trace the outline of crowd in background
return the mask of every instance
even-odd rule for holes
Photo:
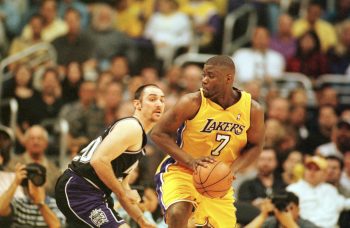
[[[28,164],[34,162],[42,164],[49,174],[46,181],[44,197],[60,223],[65,223],[61,215],[51,204],[56,178],[81,148],[117,119],[133,114],[132,98],[135,91],[142,84],[151,83],[158,84],[166,93],[166,107],[172,106],[182,94],[196,91],[201,87],[202,65],[196,62],[188,62],[181,66],[174,64],[174,59],[179,55],[193,51],[193,47],[198,46],[198,53],[221,54],[223,23],[227,14],[233,12],[243,5],[251,4],[257,12],[258,22],[253,30],[250,44],[240,48],[231,54],[236,66],[236,86],[251,93],[252,97],[265,107],[266,125],[265,148],[254,164],[236,176],[234,183],[237,205],[238,221],[242,224],[249,224],[266,203],[264,199],[285,189],[293,192],[299,197],[300,215],[320,227],[335,227],[338,222],[343,227],[349,227],[350,169],[350,104],[342,103],[337,90],[328,86],[318,86],[317,80],[324,74],[336,74],[350,78],[350,0],[334,0],[334,10],[327,8],[328,1],[291,1],[287,8],[282,5],[284,1],[204,0],[110,0],[106,1],[50,0],[1,0],[0,5],[0,53],[2,58],[14,55],[36,44],[44,42],[51,44],[57,52],[57,62],[49,61],[40,65],[30,65],[30,60],[44,54],[39,52],[8,65],[5,70],[11,77],[3,83],[1,99],[15,98],[18,103],[17,127],[13,130],[14,150],[10,158],[2,151],[0,158],[0,164],[3,170],[16,172],[11,174],[0,171],[5,177],[0,179],[0,200],[11,185],[20,188],[17,163]],[[153,187],[153,174],[165,154],[151,143],[147,147],[147,154],[133,174],[132,183],[144,196],[141,208],[163,228],[164,224]],[[316,102],[310,102],[309,92],[301,88],[292,89],[285,95],[273,81],[284,76],[284,72],[294,72],[303,74],[311,81]],[[53,118],[65,118],[69,123],[68,147],[66,161],[59,163],[59,142],[52,129],[46,129],[42,121]],[[35,219],[25,217],[20,209],[13,209],[12,215],[19,213],[14,223],[18,225],[28,220],[31,225],[45,222],[45,216],[37,212]],[[24,202],[14,200],[27,197],[26,189],[11,194],[13,208],[21,208],[22,204],[33,202],[33,197]],[[2,124],[8,125],[8,109],[1,108]],[[249,216],[240,215],[246,209],[258,212]],[[323,156],[314,162],[307,160],[314,155]],[[8,215],[8,211],[0,207],[0,215]],[[316,178],[318,183],[308,183]]]

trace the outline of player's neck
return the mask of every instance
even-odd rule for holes
[[[138,119],[142,126],[146,134],[152,129],[155,124],[155,123],[148,120],[142,116],[137,114],[136,112],[133,116]]]

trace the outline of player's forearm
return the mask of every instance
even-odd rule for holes
[[[258,144],[259,145],[252,145],[250,146],[248,145],[245,150],[242,151],[240,156],[234,161],[232,168],[232,170],[234,174],[244,169],[250,165],[250,164],[256,160],[262,150],[262,145]]]
[[[144,219],[143,213],[137,204],[133,204],[126,202],[124,201],[126,200],[120,200],[118,199],[121,205],[132,218],[133,219],[138,223],[141,219]]]
[[[11,201],[13,198],[16,190],[18,186],[18,184],[14,181],[10,186],[0,197],[0,216],[6,216],[10,214],[11,212],[10,205]]]
[[[95,171],[97,175],[108,188],[114,193],[115,193],[118,198],[122,198],[125,197],[125,192],[120,182],[116,177],[114,173],[110,162],[107,162],[100,159],[95,160],[91,161],[91,164]]]
[[[163,133],[156,133],[152,132],[151,137],[154,142],[166,153],[168,154],[177,161],[182,164],[189,168],[193,168],[191,167],[190,166],[191,162],[193,159],[193,157],[179,148],[179,147],[174,141],[174,139],[167,134]]]

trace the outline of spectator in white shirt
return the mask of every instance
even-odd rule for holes
[[[188,16],[178,10],[178,3],[174,0],[161,0],[157,2],[159,11],[153,14],[146,25],[144,34],[145,38],[150,39],[155,47],[157,57],[163,60],[165,67],[169,66],[177,50],[182,47],[186,48],[190,45],[192,38],[192,29],[190,20]]]
[[[236,67],[236,78],[239,83],[244,83],[253,80],[270,80],[276,78],[281,77],[284,71],[285,67],[285,61],[283,56],[279,53],[269,48],[270,38],[269,31],[265,28],[261,27],[257,27],[253,33],[252,40],[252,48],[243,48],[239,49],[234,53],[233,57]]]
[[[343,158],[344,164],[344,168],[342,174],[341,173],[340,185],[348,191],[350,192],[350,150],[344,153],[344,160]]]
[[[302,218],[309,220],[320,227],[329,228],[337,227],[339,216],[342,210],[346,209],[350,209],[350,199],[347,199],[340,195],[335,187],[325,182],[327,167],[327,161],[323,158],[316,155],[305,160],[305,168],[304,179],[302,179],[296,183],[292,184],[287,187],[287,191],[290,191],[294,193],[299,197],[300,203],[300,214]]]

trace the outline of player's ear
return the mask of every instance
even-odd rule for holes
[[[135,99],[134,101],[133,99],[133,104],[136,110],[141,110],[141,104],[140,100]]]

